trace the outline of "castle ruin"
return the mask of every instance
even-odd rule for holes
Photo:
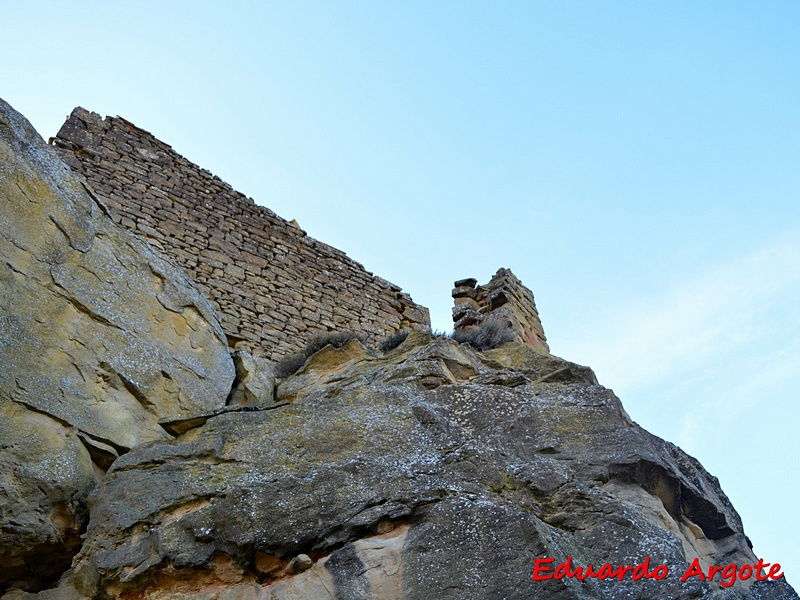
[[[429,310],[417,304],[400,287],[374,275],[339,250],[310,237],[294,223],[284,219],[240,193],[215,176],[179,155],[168,145],[121,117],[103,119],[98,115],[77,107],[51,142],[68,165],[83,176],[108,209],[115,222],[141,236],[186,270],[218,310],[230,347],[268,350],[271,360],[297,350],[316,335],[334,330],[353,329],[374,340],[401,329],[430,330]]]
[[[230,347],[264,354],[273,361],[298,350],[317,335],[336,330],[357,330],[373,342],[400,329],[430,331],[429,309],[417,304],[398,286],[372,274],[341,251],[307,235],[294,221],[290,222],[238,192],[217,177],[175,152],[170,146],[121,117],[105,117],[78,107],[73,111],[55,137],[50,140],[63,160],[86,180],[117,223],[149,242],[182,267],[217,308]],[[516,339],[545,352],[549,351],[532,294],[508,269],[500,269],[486,286],[477,286],[477,279],[456,281],[454,317],[456,329],[476,326],[489,314],[499,314],[515,332]]]
[[[550,353],[533,294],[509,269],[500,268],[486,285],[477,285],[477,279],[471,278],[456,281],[452,293],[455,305],[452,312],[455,331],[478,326],[489,316],[500,319],[514,331],[515,341],[527,344],[545,353]]]

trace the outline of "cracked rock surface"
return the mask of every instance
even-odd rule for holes
[[[787,582],[741,582],[730,588],[694,579],[681,583],[680,576],[695,558],[704,566],[757,561],[738,516],[716,481],[696,460],[633,423],[612,391],[600,386],[591,370],[515,342],[481,353],[446,338],[412,332],[399,347],[380,355],[352,339],[338,350],[328,345],[311,356],[295,374],[279,382],[264,361],[239,354],[237,385],[231,394],[235,369],[211,306],[174,266],[108,220],[101,203],[56,157],[24,118],[0,100],[0,396],[0,592],[3,600],[383,600],[650,599],[780,600],[798,598]],[[577,565],[667,565],[670,575],[662,580],[530,580],[536,557],[569,558]]]
[[[96,198],[36,133],[28,121],[0,99],[0,357],[0,591],[11,585],[32,589],[47,587],[63,572],[80,545],[79,535],[87,522],[86,498],[96,479],[118,455],[141,443],[170,438],[158,422],[223,407],[235,372],[220,325],[209,303],[177,268],[111,221]]]
[[[797,598],[786,583],[723,588],[694,580],[678,581],[694,557],[711,564],[756,561],[740,521],[715,479],[678,448],[651,435],[631,421],[612,392],[598,385],[591,371],[514,342],[480,354],[447,338],[413,334],[400,347],[385,355],[375,355],[353,340],[339,350],[328,347],[313,355],[299,372],[282,383],[294,402],[271,410],[222,413],[171,441],[142,445],[118,459],[91,498],[91,519],[85,544],[74,564],[76,586],[89,597],[189,598],[329,599],[594,598]],[[562,561],[568,555],[581,564],[638,564],[648,555],[652,564],[667,564],[672,575],[663,581],[530,581],[535,556],[550,556]]]

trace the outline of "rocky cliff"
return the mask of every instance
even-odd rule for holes
[[[705,581],[697,576],[679,580],[689,567],[757,563],[738,515],[715,480],[691,456],[636,426],[612,392],[599,384],[591,370],[550,355],[544,346],[511,341],[481,352],[447,337],[415,332],[380,351],[365,346],[356,338],[312,352],[299,369],[276,383],[268,364],[239,353],[234,366],[214,311],[179,270],[146,245],[116,227],[93,192],[64,166],[21,116],[0,103],[0,191],[5,209],[0,225],[0,361],[0,463],[0,592],[3,600],[160,599],[230,600],[621,598],[797,599],[785,580]],[[574,567],[648,564],[648,574],[664,569],[665,577],[531,577],[567,560]]]
[[[75,177],[21,115],[2,102],[0,106],[0,196],[4,205],[0,228],[0,400],[2,537],[0,548],[0,582],[42,587],[68,567],[88,518],[85,499],[102,472],[120,454],[145,442],[170,438],[158,422],[224,406],[235,372],[220,325],[208,301],[190,283],[180,271],[143,243],[114,225],[93,193]]]

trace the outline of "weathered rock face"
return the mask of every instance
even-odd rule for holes
[[[379,599],[656,598],[797,598],[786,582],[736,586],[728,590],[693,579],[681,584],[680,576],[696,556],[703,565],[755,562],[740,520],[714,478],[676,447],[649,434],[632,422],[613,393],[597,384],[591,371],[515,342],[481,354],[447,339],[413,333],[400,347],[384,355],[372,354],[354,340],[339,350],[328,347],[313,355],[299,372],[279,385],[278,396],[293,402],[264,410],[221,414],[172,441],[141,446],[118,459],[91,498],[91,520],[84,545],[74,564],[76,587],[88,597],[137,598]],[[651,565],[667,564],[671,574],[663,581],[530,580],[536,556],[596,564],[634,565],[649,557]]]
[[[2,416],[0,503],[0,589],[26,578],[29,588],[46,585],[65,568],[79,545],[78,535],[86,520],[85,499],[96,478],[118,455],[143,442],[170,439],[158,422],[223,407],[235,372],[222,331],[208,301],[198,293],[181,272],[132,235],[116,227],[93,196],[22,116],[0,99],[0,197],[3,207],[0,229],[0,401]]]
[[[253,355],[246,351],[239,350],[234,353],[233,357],[236,373],[236,378],[233,389],[228,400],[229,406],[236,406],[262,408],[274,404],[275,386],[275,378],[272,372],[271,363],[263,357]]]
[[[43,143],[24,119],[0,100],[0,257],[0,592],[3,600],[240,600],[380,600],[652,598],[777,600],[799,598],[786,582],[740,582],[730,588],[680,576],[694,559],[704,566],[756,562],[739,518],[715,479],[680,449],[651,435],[632,422],[613,393],[599,385],[591,370],[549,355],[541,328],[533,304],[511,272],[499,272],[490,287],[473,297],[474,279],[457,285],[483,312],[508,309],[511,326],[521,325],[519,341],[480,353],[449,339],[414,332],[398,347],[380,355],[353,339],[338,349],[328,346],[313,354],[295,374],[279,382],[266,360],[240,351],[236,356],[236,374],[219,325],[209,305],[172,265],[109,221],[101,204]],[[670,570],[664,580],[530,580],[536,558],[583,565],[664,565]]]
[[[9,585],[26,589],[39,589],[50,586],[70,565],[72,557],[80,549],[80,535],[88,520],[87,497],[96,484],[96,477],[89,454],[76,429],[65,425],[48,416],[35,412],[0,395],[0,590]]]

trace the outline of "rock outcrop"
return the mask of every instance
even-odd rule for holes
[[[647,433],[632,422],[613,393],[599,385],[590,370],[513,342],[482,354],[448,339],[413,333],[400,347],[385,354],[373,353],[354,339],[339,350],[328,346],[311,357],[300,371],[279,385],[279,396],[292,401],[270,410],[224,413],[172,441],[136,448],[116,461],[90,501],[92,517],[83,548],[74,565],[76,586],[89,597],[186,598],[324,599],[601,598],[796,598],[786,583],[748,583],[727,590],[698,580],[678,581],[694,557],[704,565],[756,562],[739,518],[716,481],[680,449]],[[648,557],[652,565],[667,564],[672,576],[660,581],[530,581],[536,556],[571,557],[581,564],[636,564]]]
[[[378,353],[355,338],[303,355],[304,364],[290,376],[255,353],[237,352],[233,362],[211,306],[172,264],[111,222],[98,199],[41,141],[24,118],[0,102],[0,194],[6,204],[0,230],[0,586],[1,600],[270,600],[629,599],[640,598],[778,600],[799,598],[785,581],[739,581],[729,588],[696,577],[680,581],[689,565],[755,564],[756,559],[739,517],[714,477],[678,448],[642,430],[589,369],[549,354],[530,294],[507,270],[499,273],[490,289],[478,290],[474,279],[459,282],[482,314],[505,308],[520,338],[480,352],[451,338],[412,331],[398,346]],[[531,580],[539,558],[581,566],[649,564],[669,571],[663,579],[606,578]]]
[[[0,226],[0,368],[0,443],[2,526],[0,541],[0,586],[27,581],[26,587],[45,587],[66,568],[80,544],[79,534],[87,519],[85,501],[97,478],[118,455],[145,442],[171,438],[158,423],[224,406],[235,373],[224,335],[210,304],[177,268],[132,235],[117,227],[91,192],[53,152],[23,117],[0,99],[0,196],[4,205]]]
[[[274,404],[275,398],[275,377],[272,371],[271,364],[266,358],[255,356],[246,351],[241,350],[234,352],[233,356],[236,373],[236,378],[233,389],[228,399],[228,405],[255,408],[262,408]]]

